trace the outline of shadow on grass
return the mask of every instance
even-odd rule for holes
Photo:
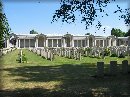
[[[120,74],[119,76],[104,78],[95,78],[90,76],[96,74],[96,68],[94,64],[87,63],[83,63],[79,65],[65,64],[54,66],[27,66],[15,68],[11,68],[5,69],[4,70],[9,72],[11,74],[8,76],[19,76],[23,78],[21,79],[15,79],[15,81],[24,82],[46,82],[57,81],[61,81],[62,83],[61,85],[57,85],[54,90],[45,89],[41,88],[25,89],[17,89],[13,91],[9,90],[10,91],[2,91],[1,94],[8,94],[8,96],[6,97],[18,97],[16,96],[20,94],[24,96],[18,96],[19,97],[25,97],[26,94],[27,96],[28,97],[111,97],[126,97],[130,96],[130,91],[129,93],[130,87],[130,79],[129,75],[122,75]],[[90,65],[85,65],[88,64]]]

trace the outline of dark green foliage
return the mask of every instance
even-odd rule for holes
[[[34,30],[32,30],[31,29],[30,34],[37,34],[39,33]]]
[[[117,5],[118,10],[117,10],[113,13],[118,13],[119,14],[120,12],[119,19],[119,21],[122,17],[122,20],[123,18],[125,23],[128,27],[130,23],[130,8],[124,9],[120,9],[122,8]],[[130,0],[128,0],[128,1],[129,1]],[[129,2],[128,3],[129,5]]]
[[[84,50],[89,52],[93,50],[90,48],[84,48],[86,49]]]
[[[22,62],[26,62],[27,64],[27,58],[24,53],[22,56]]]
[[[99,30],[101,27],[102,26],[101,21],[98,17],[104,17],[104,15],[107,16],[109,15],[105,12],[105,8],[109,5],[107,4],[113,3],[113,1],[115,2],[116,0],[61,0],[61,5],[59,9],[54,12],[56,13],[54,13],[52,22],[57,21],[59,20],[57,19],[61,19],[63,23],[64,22],[68,23],[70,24],[75,22],[76,18],[75,13],[79,12],[79,16],[81,16],[81,23],[83,23],[84,22],[86,26],[86,30],[87,29],[91,26],[92,26],[94,21],[96,20],[97,22],[95,23],[97,23],[95,27]],[[129,8],[124,10],[122,9],[118,6],[117,6],[119,10],[114,11],[114,13],[120,12],[121,14],[120,18],[123,18],[125,23],[125,24],[129,25],[130,21],[129,18],[130,20],[130,15],[129,10],[130,10]],[[105,32],[105,27],[103,31]],[[101,13],[100,15],[97,13]]]
[[[127,33],[126,32],[125,37],[130,36],[130,28]]]
[[[22,57],[20,53],[19,52],[17,59],[15,60],[19,62],[17,63],[22,63],[26,62],[27,64],[27,58],[23,52]],[[21,60],[21,58],[22,58],[22,59]]]
[[[109,56],[110,54],[110,49],[108,48],[107,47],[104,51],[104,56]]]
[[[118,57],[116,53],[113,53],[113,55],[112,53],[110,57]]]
[[[122,53],[117,57],[120,58],[125,58],[125,54],[124,56]]]
[[[125,34],[128,34],[124,32],[119,29],[112,28],[111,33],[111,35],[113,35],[117,37],[121,37],[128,36]]]
[[[86,33],[85,35],[90,35],[90,33]]]
[[[5,13],[3,13],[3,8],[2,1],[0,1],[0,48],[3,48],[4,47],[4,43],[6,38],[9,38],[9,34],[11,30],[9,26],[8,21],[6,17]]]

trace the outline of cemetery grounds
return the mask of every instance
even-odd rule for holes
[[[129,60],[129,57],[124,58],[110,57],[105,57],[105,59],[101,59],[86,57],[81,56],[81,60],[70,59],[63,57],[58,56],[56,55],[54,60],[53,61],[47,60],[33,53],[26,49],[23,50],[28,60],[27,63],[18,63],[16,60],[18,56],[19,50],[16,50],[7,54],[0,58],[1,70],[0,72],[1,76],[1,80],[0,85],[1,83],[0,97],[53,97],[130,97],[130,74],[122,74],[120,73],[116,76],[107,76],[103,78],[93,77],[96,73],[96,63],[102,61],[105,63],[105,72],[109,71],[108,70],[108,65],[112,60],[117,62],[119,66],[119,67],[123,60]]]

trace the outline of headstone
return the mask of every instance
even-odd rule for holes
[[[53,55],[51,51],[50,53],[50,61],[54,60],[53,59]]]
[[[104,62],[97,62],[97,76],[99,77],[103,77],[104,75]]]
[[[110,61],[110,65],[109,70],[110,75],[117,75],[118,70],[117,65],[117,61]]]
[[[80,51],[78,55],[80,56],[78,57],[80,61],[81,59],[81,53]]]
[[[76,51],[76,61],[78,58],[78,51]]]
[[[86,50],[85,52],[85,57],[89,56],[88,55],[88,52]]]
[[[22,63],[22,50],[20,50],[20,63]]]
[[[123,61],[122,62],[122,73],[127,74],[128,72],[128,62],[129,61],[125,60]]]
[[[68,58],[70,58],[71,57],[70,53],[71,53],[69,49],[68,54]]]

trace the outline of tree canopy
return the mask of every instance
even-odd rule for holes
[[[127,33],[126,32],[125,37],[128,36],[130,36],[130,28]]]
[[[130,28],[128,32],[124,32],[119,29],[113,28],[112,27],[111,34],[112,35],[119,37],[125,37],[130,36]]]
[[[113,3],[111,2],[115,2],[118,0],[61,0],[61,4],[60,8],[56,10],[53,16],[52,22],[57,21],[59,20],[57,19],[61,19],[63,21],[61,22],[71,23],[75,22],[76,19],[75,12],[78,11],[82,19],[81,18],[81,23],[85,22],[86,28],[87,30],[92,24],[93,26],[93,22],[96,20],[98,21],[96,25],[96,28],[99,30],[100,29],[102,25],[100,20],[98,20],[99,14],[98,16],[98,12],[100,12],[102,17],[107,16],[108,16],[108,13],[105,12],[104,8],[108,6],[108,4]],[[130,22],[130,8],[126,9],[122,9],[117,5],[118,10],[116,10],[112,13],[121,13],[119,17],[120,17],[119,19],[123,18],[126,25],[129,26]],[[105,32],[105,27],[104,30]]]
[[[9,34],[11,30],[9,26],[8,21],[6,17],[5,13],[3,13],[3,6],[1,0],[0,3],[0,48],[2,48],[4,43],[5,39],[9,37]]]
[[[119,37],[124,37],[126,33],[120,30],[121,29],[112,28],[111,32],[111,36],[112,35]]]
[[[37,34],[39,33],[34,30],[32,30],[31,29],[30,34]]]
[[[90,35],[90,33],[86,33],[85,35]]]

